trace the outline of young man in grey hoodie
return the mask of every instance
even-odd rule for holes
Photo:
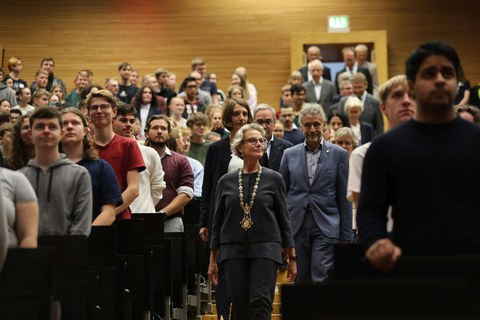
[[[25,168],[20,169],[26,176],[34,188],[38,198],[40,219],[39,224],[39,235],[89,235],[92,218],[92,190],[90,176],[85,168],[72,162],[63,154],[59,153],[58,147],[62,134],[61,114],[54,107],[41,107],[34,112],[30,118],[32,141],[35,147],[35,158],[30,160]]]

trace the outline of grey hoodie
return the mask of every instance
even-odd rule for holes
[[[92,218],[92,192],[90,175],[84,167],[73,163],[62,153],[59,158],[46,172],[41,169],[35,159],[30,160],[26,167],[19,170],[27,177],[34,189],[38,198],[40,222],[39,223],[39,235],[89,235]]]
[[[8,87],[8,86],[4,84],[0,84],[0,100],[6,99],[10,101],[11,107],[13,107],[17,105],[16,94],[16,92],[12,89]]]

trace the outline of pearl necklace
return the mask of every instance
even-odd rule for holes
[[[240,224],[245,231],[251,228],[253,224],[251,217],[251,211],[254,204],[254,200],[257,192],[262,172],[262,167],[260,166],[258,170],[257,176],[255,180],[255,184],[254,185],[250,203],[245,205],[244,201],[243,188],[242,174],[242,170],[239,170],[238,178],[239,186],[239,191],[240,205],[244,213],[243,219],[241,220]]]

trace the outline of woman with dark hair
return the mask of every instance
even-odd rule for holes
[[[60,146],[61,149],[71,161],[85,167],[89,172],[91,177],[93,196],[92,225],[112,225],[116,218],[115,207],[123,202],[120,188],[112,168],[105,160],[99,158],[98,155],[89,138],[88,130],[88,122],[86,117],[81,111],[76,108],[67,108],[62,110],[62,138]]]
[[[227,92],[227,99],[241,99],[245,100],[245,92],[243,88],[239,85],[232,85],[228,87]]]
[[[199,234],[202,241],[209,242],[209,230],[211,230],[215,208],[215,193],[218,182],[222,176],[228,172],[231,172],[243,166],[243,160],[235,155],[232,155],[231,144],[237,131],[244,125],[253,121],[253,117],[249,107],[246,101],[239,99],[228,99],[224,102],[222,114],[222,121],[224,125],[230,132],[229,136],[219,141],[212,143],[207,150],[204,169],[204,179],[202,189],[202,198],[200,210],[200,229]],[[225,280],[223,276],[223,271],[220,267],[217,289],[216,288],[217,306],[218,314],[229,320],[229,309],[230,303],[228,299],[227,289]]]
[[[348,123],[343,114],[336,110],[334,110],[327,118],[327,122],[330,128],[332,138],[335,134],[336,130],[337,130],[348,125]]]
[[[12,107],[10,101],[7,99],[4,99],[0,100],[0,111],[2,111],[9,112]]]
[[[143,86],[139,88],[133,99],[132,104],[137,111],[136,117],[140,120],[141,124],[141,129],[140,134],[143,139],[144,137],[144,132],[147,121],[151,116],[158,114],[162,114],[163,112],[158,100],[155,92],[153,88],[149,86]]]
[[[8,167],[13,170],[17,170],[26,166],[29,160],[35,158],[35,150],[34,146],[32,142],[31,134],[31,130],[29,121],[30,115],[28,114],[20,117],[16,124],[14,126],[12,137],[12,149],[11,156],[9,160]]]
[[[282,176],[275,171],[261,166],[259,160],[264,155],[266,141],[263,127],[257,124],[246,124],[236,133],[231,145],[232,152],[243,160],[243,167],[222,176],[216,189],[216,203],[211,235],[211,250],[208,274],[212,282],[216,285],[218,277],[218,265],[223,266],[233,307],[233,318],[237,320],[260,319],[270,320],[278,267],[282,262],[282,248],[287,252],[289,259],[287,274],[289,281],[294,281],[297,271],[294,243],[286,200],[286,187]]]
[[[62,104],[62,106],[65,102],[66,93],[63,91],[63,87],[60,85],[56,84],[51,86],[50,92],[52,95],[56,95],[59,99],[60,104]]]

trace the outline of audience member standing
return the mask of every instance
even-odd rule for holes
[[[166,186],[164,180],[164,173],[159,155],[151,148],[138,143],[145,165],[145,170],[139,173],[139,196],[129,205],[133,213],[154,213],[157,204],[162,197],[162,192]],[[120,136],[131,139],[135,141],[133,134],[133,126],[136,119],[136,110],[133,106],[127,105],[122,105],[117,108],[117,114],[114,119],[113,124],[113,129],[114,133]]]
[[[80,94],[83,88],[85,88],[88,84],[88,73],[84,71],[81,71],[77,73],[77,74],[74,81],[75,87],[65,98],[65,102],[66,102],[68,106],[75,107],[77,107],[80,100]]]
[[[388,124],[391,129],[411,119],[415,115],[416,105],[409,88],[406,76],[402,75],[398,75],[391,78],[378,89],[379,97],[381,102],[380,106],[382,111],[388,120]],[[348,187],[347,194],[347,199],[352,202],[354,208],[358,208],[358,201],[361,188],[362,169],[365,155],[371,143],[369,142],[355,149],[351,154],[349,165]],[[354,232],[357,232],[356,220],[353,220],[353,226]],[[356,213],[355,210],[354,219]]]
[[[306,91],[305,101],[307,102],[320,104],[326,111],[332,103],[333,99],[337,92],[334,83],[330,81],[323,78],[323,74],[324,68],[323,64],[318,60],[313,60],[308,64],[309,72],[312,76],[312,80],[305,82],[302,84]]]
[[[417,110],[415,118],[377,138],[371,145],[365,157],[357,220],[360,240],[367,248],[366,256],[373,266],[382,270],[391,269],[400,255],[480,254],[480,235],[477,230],[480,223],[480,203],[476,192],[480,187],[480,148],[476,147],[480,138],[480,128],[456,116],[454,108],[454,99],[458,85],[460,62],[454,48],[443,42],[432,41],[422,44],[411,54],[406,63],[406,71],[409,85],[416,100]],[[391,238],[387,237],[386,220],[388,205],[392,206],[393,229]]]
[[[165,220],[164,229],[165,232],[184,232],[182,217],[184,213],[184,208],[191,200],[194,196],[193,188],[194,180],[192,169],[186,157],[170,150],[166,147],[166,143],[169,138],[171,127],[170,119],[165,115],[156,115],[151,117],[147,123],[146,132],[146,141],[145,145],[152,147],[157,152],[160,157],[165,173],[164,179],[167,187],[163,190],[163,196],[156,206],[156,211],[163,215]]]
[[[368,69],[372,79],[373,92],[371,93],[376,97],[378,97],[378,77],[377,68],[375,64],[370,61],[367,60],[369,54],[369,50],[367,46],[363,44],[358,44],[355,48],[355,56],[359,67],[362,67]]]
[[[30,160],[26,166],[20,170],[27,178],[37,194],[40,214],[39,235],[89,235],[92,218],[92,191],[90,175],[86,169],[70,161],[64,154],[60,154],[58,146],[62,135],[62,123],[60,114],[54,107],[41,107],[30,116],[30,121],[32,141],[35,147],[35,158]]]
[[[76,108],[67,108],[62,110],[62,134],[61,149],[71,161],[80,165],[86,168],[90,174],[92,185],[92,226],[112,225],[116,218],[115,207],[122,204],[123,201],[119,185],[112,167],[104,160],[99,158],[95,149],[87,132],[88,128],[88,121],[85,115]]]
[[[264,147],[265,149],[264,155],[260,159],[260,164],[275,171],[279,170],[281,160],[285,150],[293,145],[291,142],[274,136],[273,131],[275,120],[275,110],[270,106],[266,104],[259,104],[254,113],[254,122],[263,127],[265,133],[266,143]]]
[[[130,78],[132,70],[131,66],[128,62],[124,62],[119,65],[118,69],[120,76],[121,81],[119,87],[118,97],[121,101],[125,103],[130,104],[138,89],[139,88],[130,83]]]
[[[13,88],[16,92],[17,91],[22,88],[27,88],[27,82],[21,79],[20,78],[20,74],[23,68],[23,63],[21,59],[17,57],[11,57],[8,61],[8,65],[7,65],[10,72],[4,80],[4,81],[8,79],[9,78],[13,80],[13,85],[12,90]]]
[[[90,120],[94,127],[94,136],[96,147],[100,157],[108,162],[113,168],[122,193],[123,204],[116,207],[115,211],[118,218],[123,218],[127,219],[131,218],[130,204],[138,197],[139,191],[139,173],[145,169],[145,165],[137,143],[132,139],[119,136],[114,133],[112,126],[112,122],[117,113],[117,104],[112,94],[107,90],[94,90],[87,96],[86,105],[90,116]]]
[[[191,129],[190,146],[190,150],[187,155],[199,161],[203,166],[205,163],[205,161],[207,150],[211,142],[205,140],[205,129],[208,125],[209,119],[205,114],[197,113],[189,116],[187,120],[187,126]]]
[[[8,168],[13,170],[17,170],[22,168],[26,166],[30,159],[33,159],[35,156],[35,148],[32,142],[31,130],[29,118],[30,118],[30,114],[27,114],[20,117],[16,124],[14,125],[12,139],[12,149],[11,156],[8,162]]]
[[[30,112],[34,112],[34,106],[29,104],[29,103],[32,99],[31,92],[29,88],[26,87],[18,89],[17,94],[18,105],[15,106],[11,109],[18,109],[22,112],[22,116]]]
[[[321,49],[317,46],[310,46],[307,50],[307,64],[303,67],[298,70],[301,74],[303,77],[303,82],[311,81],[312,80],[312,76],[308,69],[308,63],[309,63],[314,60],[318,60],[322,61]],[[324,79],[332,81],[331,80],[331,71],[329,67],[324,66],[324,70],[323,75]]]

